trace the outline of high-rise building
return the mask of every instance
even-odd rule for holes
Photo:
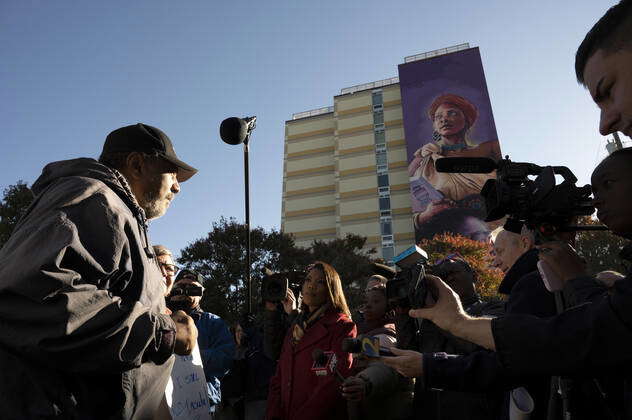
[[[367,248],[375,248],[380,256],[388,260],[415,242],[415,232],[412,221],[411,194],[408,172],[407,142],[405,138],[399,77],[387,79],[342,89],[339,95],[334,96],[332,106],[294,114],[285,124],[285,139],[281,230],[294,236],[298,246],[309,246],[314,239],[328,240],[343,237],[349,232],[367,237]],[[431,58],[468,49],[468,43],[405,58],[405,63]]]

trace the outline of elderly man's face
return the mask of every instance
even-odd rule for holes
[[[525,253],[530,247],[522,240],[520,235],[509,231],[503,230],[497,235],[495,240],[493,243],[494,265],[500,269],[501,269],[505,275],[515,263],[521,255]]]
[[[595,103],[599,106],[601,113],[599,131],[603,136],[618,131],[630,137],[632,136],[632,50],[626,48],[615,52],[606,52],[598,50],[588,59],[584,71],[584,79],[587,87]]]
[[[179,184],[177,180],[177,168],[170,163],[162,159],[149,158],[145,160],[145,174],[139,181],[139,188],[141,192],[136,198],[139,204],[145,212],[147,219],[152,219],[160,217],[165,214],[170,203],[180,190]]]

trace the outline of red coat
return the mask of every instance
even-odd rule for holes
[[[341,396],[340,383],[333,375],[319,376],[311,370],[313,363],[313,349],[335,352],[338,361],[337,368],[344,377],[348,377],[352,362],[351,354],[342,352],[341,345],[343,338],[356,337],[356,327],[349,317],[344,314],[330,310],[319,320],[306,330],[305,334],[297,345],[292,344],[292,329],[286,335],[278,363],[276,373],[270,381],[266,418],[270,420],[274,419],[289,420],[327,420],[347,419],[346,401]]]

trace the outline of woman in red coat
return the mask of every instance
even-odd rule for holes
[[[339,276],[333,267],[323,262],[316,262],[308,268],[306,279],[302,287],[302,302],[301,311],[287,333],[284,341],[275,376],[271,379],[266,417],[269,420],[295,420],[347,419],[346,403],[340,392],[341,384],[332,373],[312,370],[314,363],[312,354],[316,348],[326,353],[333,352],[337,361],[337,369],[344,377],[348,376],[352,361],[351,355],[342,351],[341,345],[344,338],[356,336],[356,328],[351,319]]]

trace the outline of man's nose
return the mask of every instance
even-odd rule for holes
[[[174,179],[174,183],[172,184],[171,191],[175,194],[179,193],[180,191],[180,186],[178,181],[176,180],[178,179]]]
[[[602,108],[600,116],[600,121],[599,130],[601,135],[605,136],[617,130],[616,126],[619,122],[620,118],[618,113],[616,111],[606,108]]]

